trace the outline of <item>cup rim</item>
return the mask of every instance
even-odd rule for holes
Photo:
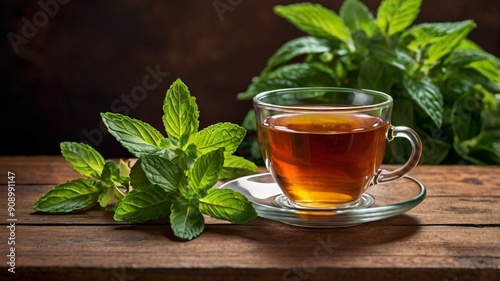
[[[297,87],[293,88],[284,88],[271,90],[262,92],[253,97],[253,101],[254,105],[268,109],[272,109],[286,111],[297,111],[320,112],[326,112],[330,111],[341,112],[348,112],[359,111],[374,110],[382,108],[389,107],[393,104],[393,100],[391,96],[385,93],[379,91],[367,89],[360,89],[340,87]],[[319,107],[314,107],[291,105],[279,105],[263,102],[261,99],[278,92],[283,92],[287,93],[292,92],[300,92],[302,91],[310,92],[311,91],[325,91],[350,92],[359,92],[367,94],[374,95],[385,98],[385,101],[373,104],[367,105],[339,106],[331,106],[327,105]]]

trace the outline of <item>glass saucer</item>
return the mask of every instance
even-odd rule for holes
[[[351,226],[373,221],[380,220],[399,215],[404,213],[418,205],[425,197],[426,193],[426,189],[424,185],[416,179],[409,176],[405,176],[398,180],[383,184],[375,185],[368,188],[363,197],[372,202],[372,204],[362,204],[356,207],[339,209],[299,209],[286,206],[277,202],[283,197],[283,193],[275,182],[270,173],[266,173],[242,177],[223,184],[220,188],[227,188],[238,192],[245,196],[253,205],[259,216],[265,218],[296,226],[309,227],[320,227],[324,228],[343,227]]]

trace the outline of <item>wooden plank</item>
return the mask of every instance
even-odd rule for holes
[[[486,280],[500,273],[500,229],[496,227],[478,228],[474,227],[402,226],[384,226],[364,225],[353,228],[331,229],[309,229],[278,224],[266,227],[246,226],[209,225],[202,236],[187,243],[177,241],[167,226],[17,226],[16,231],[16,267],[21,273],[29,271],[30,277],[48,271],[64,272],[72,276],[84,269],[93,274],[110,274],[111,269],[125,268],[130,275],[140,275],[141,280],[147,280],[161,273],[175,276],[185,281],[193,273],[203,274],[207,280],[217,280],[219,270],[228,274],[225,278],[229,280],[244,272],[251,272],[253,277],[260,276],[262,280],[275,280],[286,276],[289,281],[307,274],[314,280],[331,280],[332,273],[339,272],[345,277],[365,279],[378,271],[372,280],[384,280],[408,272],[414,276],[405,280],[417,280],[425,274],[436,274],[447,277],[451,273],[459,275],[461,280]],[[5,276],[7,264],[1,264],[1,272]],[[7,252],[6,245],[1,244],[0,251]]]
[[[17,184],[56,184],[64,182],[68,180],[80,177],[79,173],[73,170],[69,163],[66,162],[62,156],[2,156],[0,159],[0,184],[6,184],[7,180],[6,176],[8,171],[15,173]]]
[[[500,196],[500,166],[431,166],[421,165],[412,171],[411,175],[423,182],[428,188],[428,196],[444,196],[448,195],[465,196]],[[0,156],[0,175],[6,175],[8,170],[16,173],[16,184],[56,184],[64,182],[68,180],[80,177],[61,156],[18,156],[14,157]],[[7,177],[0,177],[0,184],[6,184]],[[259,172],[266,172],[265,168],[260,167]],[[390,170],[397,166],[384,166]]]
[[[421,222],[420,223],[425,225],[429,224],[443,225],[447,224],[454,225],[466,224],[479,226],[484,225],[493,225],[500,226],[500,197],[428,197],[419,205],[408,212]]]
[[[414,224],[453,224],[500,225],[500,197],[484,196],[485,197],[453,196],[440,196],[436,197],[427,197],[420,205],[406,213],[410,217],[395,218],[385,223],[393,225]],[[51,188],[51,185],[18,185],[16,189],[16,213],[19,223],[28,224],[122,224],[113,220],[113,213],[104,211],[97,206],[88,210],[79,213],[56,215],[52,215],[37,213],[32,208],[37,199]],[[7,204],[0,204],[0,212],[2,218],[7,214]],[[7,202],[7,192],[0,192],[0,202]],[[220,221],[209,219],[209,223],[224,223]],[[0,224],[4,224],[6,220],[0,220]]]
[[[425,183],[427,190],[427,197],[431,197],[446,196],[451,197],[455,196],[460,197],[466,196],[475,197],[483,197],[495,198],[500,197],[500,179],[490,176],[484,176],[479,180],[483,183],[479,185],[475,182],[467,182],[462,179],[458,178],[456,182],[451,180],[446,184],[420,174],[415,174],[416,178]],[[25,183],[23,180],[17,181],[18,178],[16,174],[16,182],[15,184],[20,192],[22,192],[22,190],[34,188],[33,191],[37,192],[41,195],[57,184],[64,182],[69,179],[79,178],[79,176],[72,178],[68,176],[61,176],[61,181],[51,184],[36,184],[41,186],[39,188]],[[431,170],[429,166],[418,170]],[[48,173],[48,178],[56,178],[50,173]],[[3,186],[2,190],[5,189],[6,183],[0,184],[0,186]],[[6,173],[2,180],[7,181]],[[496,172],[500,175],[500,169]],[[370,192],[370,188],[368,188],[368,192]]]
[[[494,166],[478,167],[480,166],[419,166],[410,174],[425,184],[428,190],[428,196],[443,196],[447,195],[464,196],[500,196],[500,167]],[[8,170],[16,173],[16,184],[56,184],[64,182],[68,180],[80,177],[62,157],[58,156],[32,156],[28,157],[0,157],[0,174],[6,174]],[[7,178],[5,177],[0,177],[0,184],[6,184]],[[263,172],[266,170],[262,167],[258,172]],[[394,168],[394,166],[387,166],[388,170]],[[453,173],[449,173],[450,169],[453,169]]]
[[[428,196],[441,196],[452,195],[461,196],[467,194],[471,196],[500,196],[500,166],[463,166],[459,165],[453,166],[431,166],[421,165],[414,169],[410,174],[424,183],[428,188]]]
[[[434,267],[439,265],[425,263],[426,257],[441,258],[444,263],[453,268],[464,268],[477,266],[476,262],[467,261],[467,257],[482,257],[484,267],[498,268],[499,264],[491,262],[500,257],[499,228],[488,228],[457,227],[453,229],[445,227],[377,227],[365,225],[357,228],[333,229],[305,229],[279,224],[270,228],[235,226],[208,226],[204,234],[195,240],[185,243],[177,241],[167,226],[79,226],[75,227],[59,226],[18,226],[16,239],[20,265],[32,265],[41,264],[67,266],[82,264],[93,266],[119,264],[124,266],[153,267],[209,267],[215,264],[220,267],[244,267],[249,264],[259,267],[268,267],[299,266],[303,259],[313,254],[316,248],[326,243],[331,251],[323,249],[322,254],[336,261],[333,266],[360,266],[383,267],[388,265],[382,256],[400,256],[389,263],[393,267]],[[419,264],[409,264],[419,255],[424,260]],[[107,256],[113,259],[95,259],[96,256]],[[356,256],[367,258],[362,260],[352,259]],[[329,261],[321,261],[320,265],[328,265]],[[286,233],[285,237],[276,233]],[[200,261],[199,256],[207,257]]]
[[[66,215],[33,214],[32,204],[55,184],[78,176],[61,157],[44,157],[0,157],[0,172],[14,171],[16,175],[16,276],[20,280],[58,280],[142,280],[336,280],[493,280],[500,275],[500,171],[499,167],[455,166],[420,166],[411,173],[427,185],[428,196],[421,204],[404,215],[384,220],[347,228],[321,229],[294,227],[260,218],[240,226],[208,218],[205,231],[199,238],[186,243],[178,241],[173,235],[167,222],[163,221],[146,224],[127,224],[115,222],[111,214],[95,208],[82,213]],[[7,231],[6,204],[0,204],[0,235]],[[12,278],[5,263],[0,263],[0,279]],[[0,202],[7,202],[7,192],[0,192]],[[0,252],[8,253],[8,244],[0,244]],[[0,180],[0,190],[5,190],[6,175]]]
[[[73,179],[82,177],[79,173],[75,171],[67,161],[61,156],[0,156],[0,175],[6,175],[8,170],[16,174],[16,184],[31,184],[35,185],[44,184],[48,184],[55,185]],[[0,180],[0,184],[6,184],[7,178],[3,176]],[[110,159],[117,163],[118,159]],[[130,160],[135,162],[135,159]]]

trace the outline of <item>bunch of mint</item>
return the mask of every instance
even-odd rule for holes
[[[473,21],[467,20],[459,22],[412,24],[419,12],[422,0],[383,0],[378,8],[376,18],[360,0],[345,0],[338,13],[316,4],[304,3],[275,7],[275,12],[309,35],[291,40],[276,51],[258,77],[254,78],[246,91],[238,95],[238,99],[250,99],[260,92],[274,89],[311,86],[330,86],[374,89],[390,94],[394,100],[392,119],[393,124],[407,126],[416,129],[424,144],[421,164],[500,164],[500,111],[498,107],[498,97],[494,95],[500,93],[500,62],[498,58],[482,50],[466,37],[475,26]],[[388,146],[385,163],[400,163],[407,160],[412,148],[403,140],[397,139]],[[255,119],[252,110],[242,125],[250,131],[255,131]],[[245,156],[256,161],[260,158],[257,140],[245,146],[251,146],[252,155]]]
[[[160,132],[147,123],[116,113],[101,113],[102,119],[109,131],[137,160],[131,168],[122,160],[117,164],[112,161],[105,161],[102,155],[86,144],[69,142],[60,143],[62,154],[74,169],[86,177],[73,180],[57,185],[41,197],[34,205],[34,210],[51,213],[64,213],[80,211],[94,206],[98,202],[104,209],[114,205],[114,219],[118,221],[141,222],[169,217],[172,230],[178,238],[190,240],[201,234],[204,228],[204,214],[219,219],[239,223],[254,219],[257,215],[252,205],[243,195],[228,189],[213,188],[218,180],[229,179],[257,171],[257,167],[253,163],[241,157],[233,155],[246,133],[245,128],[229,123],[219,123],[198,131],[199,121],[199,113],[195,98],[191,96],[185,84],[178,78],[167,92],[163,107],[163,121],[168,138],[164,137]]]

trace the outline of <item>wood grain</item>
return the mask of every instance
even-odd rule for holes
[[[367,269],[385,272],[381,277],[401,273],[405,270],[414,271],[416,277],[423,278],[424,268],[442,276],[450,271],[478,277],[493,277],[500,262],[498,255],[498,228],[446,227],[414,226],[385,226],[372,223],[353,228],[337,229],[305,229],[279,224],[266,227],[227,225],[209,225],[202,236],[190,242],[177,242],[168,226],[81,226],[77,227],[57,226],[20,226],[18,232],[19,249],[18,254],[21,273],[27,268],[36,272],[40,265],[53,270],[57,268],[70,274],[82,267],[91,271],[117,268],[124,267],[129,274],[140,275],[141,280],[151,280],[155,273],[146,269],[166,270],[165,272],[177,272],[193,268],[200,272],[212,272],[223,269],[233,276],[238,275],[245,271],[254,273],[269,281],[294,269],[310,274],[319,269],[331,274],[348,269],[352,271],[348,276],[356,276],[356,271]],[[181,280],[189,280],[188,276],[175,276]],[[211,276],[205,280],[218,280],[219,276]],[[300,275],[291,271],[290,277]],[[315,273],[314,277],[325,281]]]
[[[35,213],[32,208],[33,202],[56,184],[79,176],[62,158],[40,156],[36,157],[0,157],[0,172],[12,171],[16,172],[16,275],[7,272],[6,258],[0,258],[0,280],[9,280],[13,277],[18,280],[261,280],[494,280],[500,275],[500,167],[454,166],[419,166],[411,174],[426,185],[429,194],[421,204],[403,215],[354,227],[329,229],[296,227],[265,219],[259,218],[246,224],[232,224],[207,217],[204,233],[193,241],[183,242],[175,238],[166,220],[137,224],[114,222],[111,212],[105,212],[96,207],[81,213],[62,215],[51,215]],[[4,237],[8,235],[7,206],[7,192],[0,192],[0,234]],[[11,251],[6,243],[1,243],[0,252],[4,257]],[[0,191],[6,190],[6,175],[0,183]]]
[[[461,190],[457,190],[457,196],[429,196],[419,205],[406,214],[418,218],[420,224],[432,225],[451,224],[491,225],[500,223],[500,198],[490,189],[482,194],[484,196],[470,196],[471,193],[469,188],[463,188],[463,195]],[[55,214],[51,215],[35,212],[32,207],[36,200],[54,186],[52,185],[17,185],[16,196],[18,200],[16,206],[16,213],[19,218],[18,224],[104,224],[124,224],[113,220],[113,213],[110,211],[105,211],[96,206],[88,210],[79,213],[67,214]],[[7,204],[0,204],[0,214],[7,214]],[[7,193],[3,192],[0,195],[0,202],[7,202]],[[208,223],[225,223],[214,219],[209,219]],[[405,224],[405,221],[400,221],[394,220],[390,224]],[[0,220],[0,224],[5,223]]]

